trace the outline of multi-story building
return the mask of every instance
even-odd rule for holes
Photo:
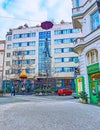
[[[4,45],[5,41],[3,40],[1,40],[0,43],[0,90],[2,87],[1,88],[2,84],[2,78],[3,66],[3,61],[4,57],[3,59],[4,55]]]
[[[79,56],[79,64],[81,77],[78,77],[76,81],[76,82],[78,93],[83,90],[84,90],[87,92],[89,99],[90,102],[93,103],[97,103],[98,99],[97,98],[97,94],[99,90],[100,92],[100,13],[99,15],[100,7],[98,11],[97,1],[95,0],[72,0],[73,4],[72,15],[73,23],[74,27],[79,28],[82,30],[82,37],[77,39],[74,43],[75,48],[75,52],[77,52]],[[98,5],[100,6],[100,4]]]
[[[12,83],[12,80],[16,80],[20,78],[19,74],[22,70],[26,70],[27,76],[27,84],[31,84],[30,82],[35,78],[33,77],[37,77],[39,83],[41,79],[42,84],[41,82],[40,84],[45,85],[46,83],[47,82],[43,83],[42,80],[46,82],[47,77],[49,79],[51,78],[56,80],[56,87],[62,88],[63,87],[70,87],[74,90],[74,71],[76,66],[77,68],[78,64],[78,56],[74,51],[74,47],[73,42],[76,38],[80,36],[81,38],[81,33],[80,29],[74,29],[72,23],[65,23],[63,22],[59,24],[54,24],[52,28],[48,30],[43,29],[39,26],[30,27],[26,26],[20,26],[19,28],[11,29],[7,33],[6,37],[5,54],[4,63],[3,84],[3,88],[5,88],[5,84],[6,85],[10,84],[11,87]],[[50,84],[51,80],[49,83]]]

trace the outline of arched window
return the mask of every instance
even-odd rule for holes
[[[87,65],[90,65],[98,62],[98,51],[95,49],[92,50],[88,52],[87,52],[86,56],[87,60]]]

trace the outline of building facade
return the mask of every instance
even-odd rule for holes
[[[74,43],[75,49],[74,49],[77,54],[79,55],[79,59],[80,75],[81,73],[80,77],[77,78],[77,84],[78,93],[83,90],[87,92],[89,99],[90,103],[97,103],[98,101],[97,94],[100,90],[100,13],[98,9],[97,2],[96,0],[72,0],[73,4],[72,14],[73,24],[75,28],[80,28],[82,31],[82,37],[77,39]]]
[[[39,26],[30,27],[26,26],[21,26],[17,28],[13,29],[10,29],[6,36],[5,54],[4,63],[3,84],[3,89],[5,89],[8,85],[13,86],[12,81],[16,80],[20,80],[19,77],[20,73],[24,70],[26,70],[27,76],[27,85],[31,85],[32,83],[36,76],[37,78],[35,85],[37,85],[38,84],[41,88],[41,84],[45,86],[46,84],[47,86],[46,82],[49,82],[48,86],[49,86],[51,82],[55,82],[55,86],[59,88],[68,87],[74,89],[74,71],[76,66],[77,68],[78,64],[78,56],[74,51],[74,47],[73,42],[77,37],[82,36],[81,33],[80,29],[74,29],[72,23],[63,23],[65,22],[58,24],[54,24],[52,28],[48,30],[44,30]]]
[[[3,69],[3,65],[4,53],[4,46],[5,42],[6,41],[2,40],[0,42],[0,90],[2,87],[2,77]]]

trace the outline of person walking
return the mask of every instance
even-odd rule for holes
[[[12,95],[15,96],[15,87],[12,87],[11,92],[11,97]]]

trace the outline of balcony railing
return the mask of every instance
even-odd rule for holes
[[[100,27],[99,27],[94,31],[93,31],[86,36],[84,37],[79,38],[75,41],[74,42],[74,47],[75,47],[87,44],[88,43],[93,40],[100,38]]]
[[[96,3],[96,0],[87,0],[87,2],[82,6],[75,8],[72,9],[72,13],[73,15],[71,16],[76,16],[81,15],[87,11],[90,7]]]

